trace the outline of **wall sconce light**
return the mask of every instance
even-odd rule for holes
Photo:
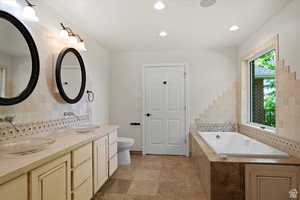
[[[33,5],[33,4],[28,1],[30,0],[25,0],[25,3],[28,4],[24,7],[22,15],[25,19],[32,21],[37,22],[39,21],[38,17],[36,15],[34,8],[32,8],[36,5]]]
[[[79,49],[83,51],[87,51],[86,46],[85,48],[85,44],[82,38],[78,35],[79,40],[78,47]]]
[[[78,41],[76,35],[73,33],[69,33],[69,38],[68,39],[70,44],[77,44]]]
[[[62,28],[59,35],[63,38],[68,39],[69,35],[69,30],[68,32],[67,27],[64,26],[63,23],[60,23],[60,24]]]
[[[68,40],[70,44],[74,45],[78,45],[77,46],[78,49],[83,51],[87,51],[87,48],[86,50],[85,45],[83,40],[80,36],[80,35],[74,33],[71,28],[67,27],[62,23],[60,23],[60,24],[62,28],[59,34],[61,37]]]

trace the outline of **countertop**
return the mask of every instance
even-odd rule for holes
[[[112,125],[104,125],[97,129],[88,133],[77,133],[73,130],[60,130],[49,133],[38,134],[32,136],[48,136],[56,139],[56,142],[45,149],[39,152],[34,153],[22,156],[18,155],[14,155],[0,154],[0,185],[8,181],[24,174],[44,164],[71,152],[71,151],[102,137],[107,135],[118,128],[118,126]]]
[[[199,135],[197,131],[195,130],[190,130],[190,133],[192,137],[196,140],[199,145],[201,149],[205,154],[207,158],[210,162],[226,162],[237,163],[258,164],[271,164],[292,165],[300,165],[300,158],[292,156],[290,156],[286,158],[280,158],[260,157],[238,157],[228,156],[225,158],[223,158],[215,153],[205,142]]]

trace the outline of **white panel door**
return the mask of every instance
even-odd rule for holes
[[[169,67],[146,67],[144,76],[145,80],[145,96],[144,100],[145,120],[145,141],[144,152],[147,154],[157,154],[180,155],[186,155],[186,128],[185,126],[186,122],[185,115],[186,117],[185,108],[185,66],[171,66]]]

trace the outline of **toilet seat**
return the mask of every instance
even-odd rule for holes
[[[122,137],[118,137],[117,140],[117,142],[123,143],[134,144],[134,139],[130,138]]]
[[[133,140],[135,139],[130,138],[120,137],[119,136],[117,140],[118,144],[118,147],[120,150],[128,148],[128,149],[131,148],[135,141]]]

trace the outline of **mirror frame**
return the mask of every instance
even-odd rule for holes
[[[60,53],[57,59],[56,66],[56,81],[59,92],[61,96],[67,103],[74,104],[81,100],[81,99],[84,94],[85,89],[86,85],[86,72],[84,62],[80,54],[76,49],[72,48],[64,48]],[[63,88],[63,86],[61,74],[62,63],[65,56],[65,55],[70,52],[73,53],[76,57],[80,65],[81,73],[81,86],[78,96],[73,99],[69,98],[67,94],[65,92]]]
[[[39,78],[40,68],[40,64],[38,51],[36,45],[32,36],[24,24],[15,17],[12,15],[4,11],[0,10],[0,18],[7,20],[9,22],[17,28],[23,36],[26,41],[30,51],[32,64],[32,67],[30,79],[27,86],[26,87],[18,96],[10,98],[0,97],[0,106],[4,106],[13,105],[20,103],[26,99],[31,95],[35,88],[37,84]]]

